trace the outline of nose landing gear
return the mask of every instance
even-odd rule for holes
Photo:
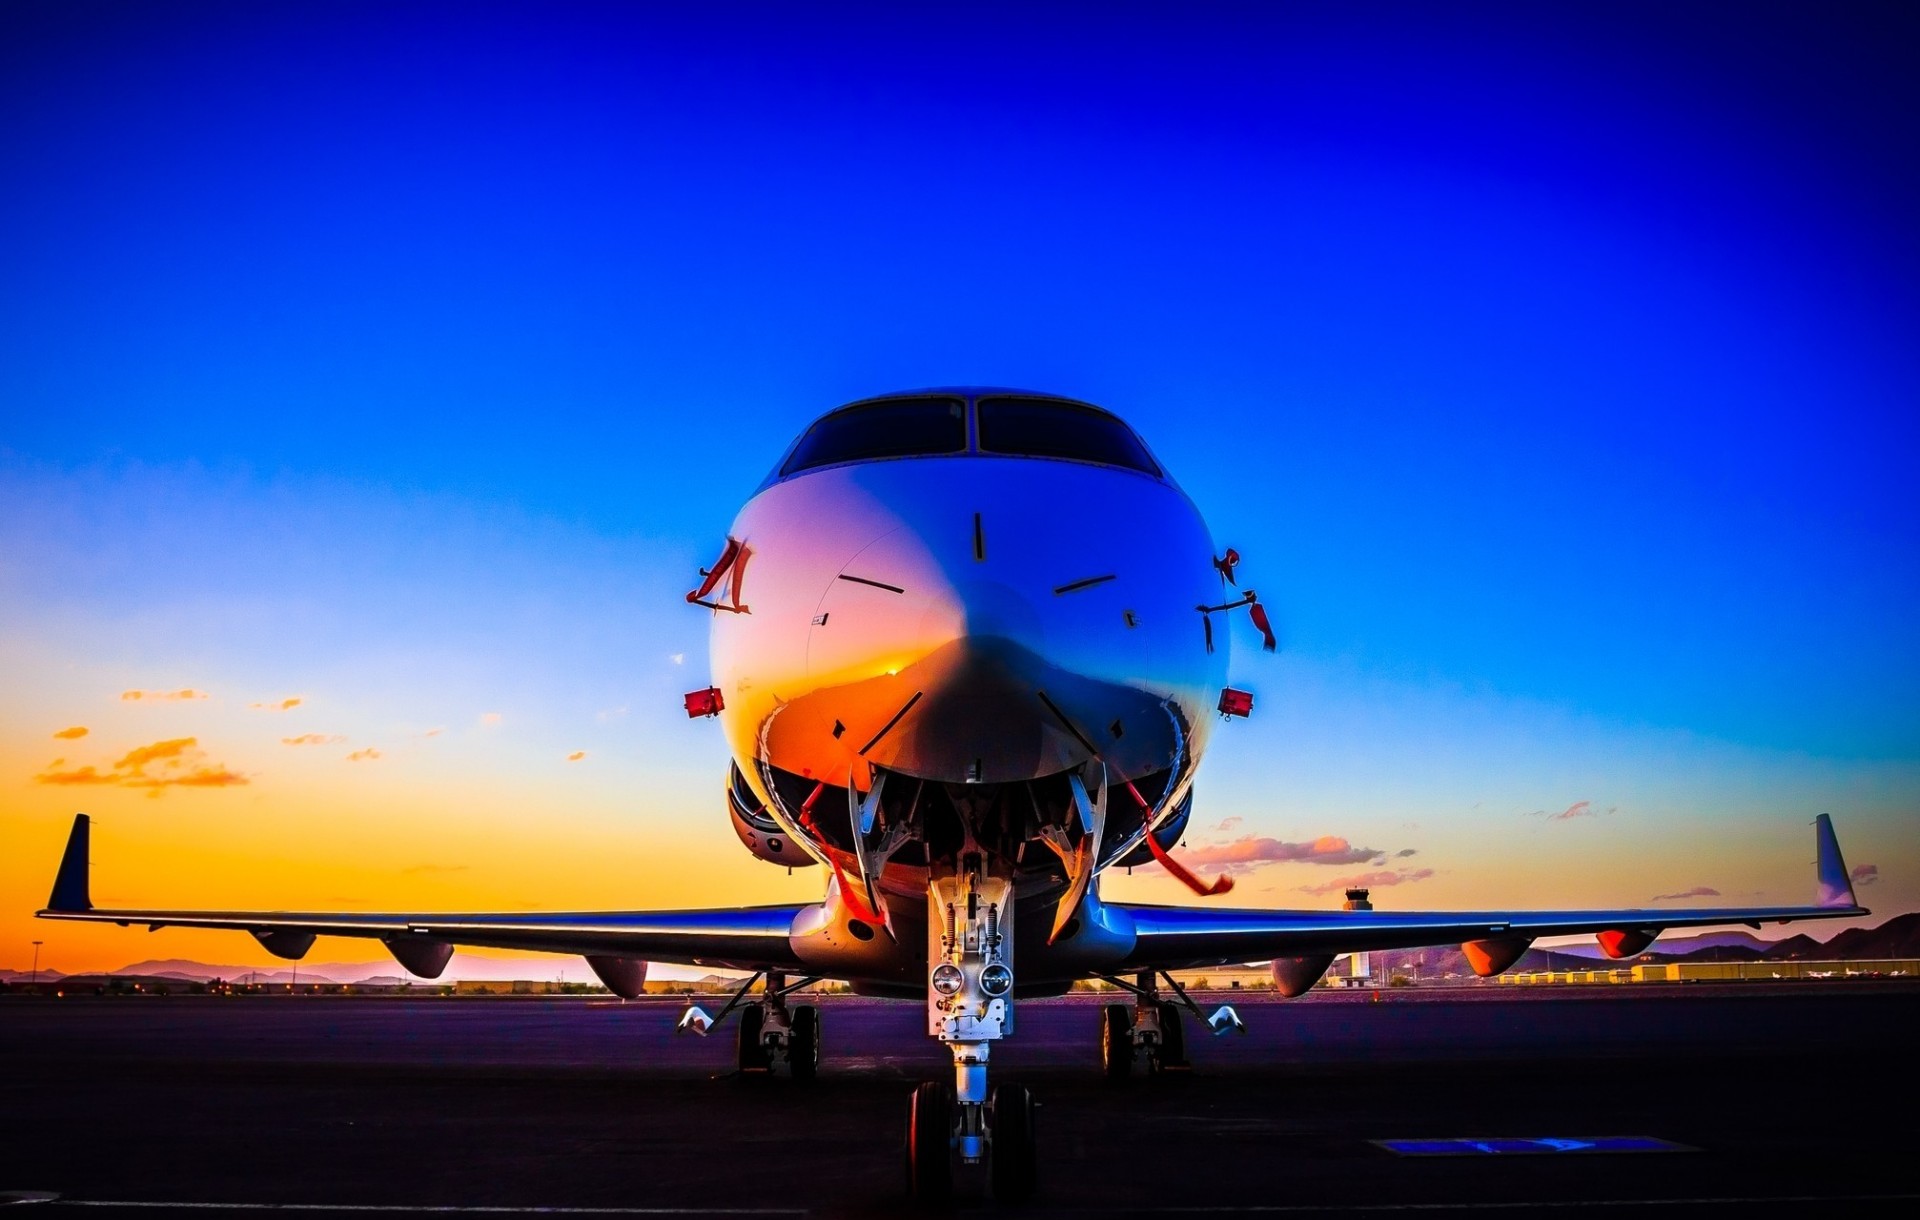
[[[950,1047],[954,1065],[953,1084],[938,1080],[920,1085],[911,1098],[907,1136],[908,1185],[913,1197],[926,1201],[944,1197],[952,1188],[954,1159],[967,1166],[987,1165],[994,1196],[1006,1202],[1030,1196],[1037,1179],[1032,1096],[1024,1086],[1008,1083],[989,1089],[987,1077],[990,1043],[1012,1033],[1012,882],[984,875],[979,856],[969,854],[958,874],[933,878],[929,884],[929,1033]]]

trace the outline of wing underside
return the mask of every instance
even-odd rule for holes
[[[378,939],[410,973],[430,978],[441,975],[455,946],[583,955],[610,988],[623,994],[637,990],[647,962],[844,976],[825,961],[807,962],[804,930],[819,922],[822,904],[700,910],[555,913],[351,913],[94,908],[88,881],[89,818],[77,816],[43,919],[247,931],[276,956],[298,960],[321,935]],[[1107,934],[1103,947],[1069,971],[1078,976],[1292,959],[1314,978],[1339,954],[1449,944],[1462,945],[1475,971],[1492,975],[1512,964],[1537,937],[1594,933],[1610,956],[1637,954],[1667,929],[1857,917],[1871,913],[1857,904],[1829,819],[1822,814],[1816,823],[1818,894],[1813,905],[1742,908],[1439,912],[1240,910],[1099,903],[1096,893],[1084,895]],[[1048,977],[1047,963],[1033,961],[1030,976]]]
[[[240,930],[253,934],[268,951],[287,959],[300,959],[319,935],[379,939],[411,973],[437,978],[455,946],[542,951],[586,956],[603,979],[624,973],[621,963],[660,962],[750,970],[792,970],[801,966],[789,939],[796,920],[809,906],[786,906],[652,912],[418,914],[138,909],[101,909],[91,905],[88,882],[89,818],[78,814],[47,907],[37,913],[41,918],[136,925]]]
[[[1115,907],[1132,925],[1135,942],[1122,970],[1174,969],[1288,958],[1325,959],[1347,953],[1451,944],[1462,944],[1475,970],[1490,975],[1510,964],[1538,937],[1593,933],[1609,956],[1627,956],[1642,950],[1662,931],[1677,928],[1775,923],[1865,916],[1871,913],[1858,904],[1828,815],[1816,819],[1817,891],[1813,905],[1741,908],[1440,912],[1220,910],[1136,905]]]

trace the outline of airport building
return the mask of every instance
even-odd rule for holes
[[[1568,971],[1513,972],[1499,976],[1501,984],[1522,985],[1728,981],[1760,981],[1886,977],[1914,977],[1920,974],[1920,959],[1884,959],[1853,961],[1680,962]]]

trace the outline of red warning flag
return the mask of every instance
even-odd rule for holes
[[[703,571],[703,581],[697,588],[686,595],[686,601],[713,610],[727,610],[734,613],[750,613],[749,608],[741,604],[744,569],[752,551],[736,539],[729,537],[725,548],[711,569]],[[732,576],[730,584],[730,605],[707,599],[727,576],[730,572]]]
[[[1237,551],[1232,548],[1227,548],[1224,557],[1217,557],[1212,560],[1213,565],[1220,573],[1226,583],[1231,584],[1236,583],[1234,573],[1235,567],[1240,561],[1241,557]]]
[[[1264,607],[1250,595],[1248,603],[1251,621],[1263,635],[1263,649],[1268,652],[1276,652],[1277,640]]]
[[[697,589],[687,594],[686,601],[695,602],[705,599],[728,573],[738,555],[741,545],[737,540],[729,537],[721,556],[712,567],[704,573],[704,579]]]
[[[1200,896],[1212,896],[1227,893],[1233,888],[1234,883],[1231,875],[1221,874],[1210,884],[1206,883],[1174,859],[1166,849],[1161,846],[1149,827],[1148,833],[1144,836],[1150,852],[1163,868]],[[1131,781],[1126,781],[1125,787],[1142,809],[1144,815],[1150,817],[1153,810]]]

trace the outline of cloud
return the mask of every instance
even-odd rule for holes
[[[1850,879],[1856,886],[1863,887],[1873,884],[1879,879],[1879,870],[1877,864],[1869,863],[1864,863],[1852,868],[1850,875]]]
[[[1225,833],[1244,822],[1244,817],[1236,815],[1225,818],[1212,829],[1216,833]]]
[[[1225,844],[1207,844],[1189,849],[1183,853],[1182,862],[1191,866],[1208,866],[1247,869],[1273,863],[1296,862],[1332,865],[1351,865],[1372,861],[1383,855],[1378,849],[1353,847],[1347,839],[1337,836],[1323,836],[1310,842],[1292,842],[1248,835]]]
[[[583,760],[587,755],[585,751],[575,751],[567,755],[566,761],[571,762],[575,762]]]
[[[444,727],[436,727],[419,734],[424,738],[431,738],[439,736],[445,731]]]
[[[55,770],[66,760],[57,758],[47,769],[35,777],[35,782],[43,784],[63,785],[112,784],[118,782],[116,777],[109,775],[100,775],[93,766],[85,766],[66,771]]]
[[[123,701],[135,702],[148,701],[170,702],[177,701],[202,700],[208,698],[207,693],[188,688],[175,691],[154,691],[132,690],[123,691],[119,698]]]
[[[147,746],[137,747],[124,755],[114,765],[115,770],[127,770],[136,773],[142,772],[147,764],[158,761],[177,760],[181,755],[197,746],[197,740],[194,736],[160,741]]]
[[[1407,858],[1418,854],[1418,849],[1406,848],[1408,849],[1402,849],[1394,853],[1395,858]]]
[[[629,712],[629,708],[624,705],[619,707],[604,709],[596,713],[596,719],[603,724],[626,716]]]
[[[1584,817],[1600,816],[1613,813],[1617,807],[1609,807],[1603,810],[1594,809],[1591,800],[1579,800],[1561,812],[1549,814],[1546,810],[1535,810],[1529,816],[1544,818],[1549,821],[1566,821]]]
[[[247,785],[251,780],[221,764],[207,764],[194,736],[160,741],[128,751],[104,773],[92,764],[60,771],[66,759],[57,759],[35,778],[36,783],[63,786],[103,785],[143,789],[154,798],[170,787],[223,787]]]
[[[1662,901],[1694,898],[1699,897],[1721,897],[1721,892],[1714,888],[1707,886],[1696,886],[1684,891],[1653,896],[1649,901]]]
[[[350,761],[361,761],[376,760],[384,756],[377,748],[370,747],[350,753],[346,758]]]
[[[497,726],[503,722],[503,715],[498,712],[486,712],[481,715],[480,722],[483,726]]]
[[[334,744],[346,740],[345,736],[314,733],[307,733],[296,736],[281,738],[282,744],[290,746],[314,746]]]
[[[1435,870],[1428,868],[1413,870],[1384,870],[1362,873],[1340,878],[1321,884],[1297,887],[1300,891],[1316,895],[1321,895],[1353,888],[1380,888],[1421,881],[1435,876]]]
[[[82,738],[88,735],[89,729],[84,726],[72,726],[54,733],[52,736],[57,739],[72,740]]]
[[[301,705],[304,700],[300,697],[290,697],[277,702],[257,702],[249,704],[250,709],[274,712],[285,711]]]
[[[684,664],[685,658],[685,653],[673,653],[669,658],[672,664],[678,666]]]

